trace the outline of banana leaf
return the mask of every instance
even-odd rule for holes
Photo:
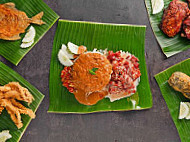
[[[184,61],[175,65],[156,75],[155,77],[158,84],[160,88],[162,94],[165,100],[171,115],[174,122],[177,128],[180,137],[182,142],[189,142],[190,140],[190,121],[185,119],[179,120],[178,118],[179,114],[179,110],[180,102],[190,102],[182,95],[183,94],[176,91],[171,87],[169,86],[168,82],[167,82],[169,78],[174,72],[179,71],[184,73],[188,75],[190,75],[190,59],[188,59]]]
[[[174,38],[170,38],[166,35],[160,30],[159,25],[161,21],[163,13],[164,12],[161,12],[157,14],[153,15],[152,12],[151,0],[145,0],[145,4],[148,12],[149,18],[152,28],[152,29],[157,40],[163,52],[166,56],[167,57],[169,57],[176,54],[186,50],[189,48],[190,48],[190,40],[187,39],[180,36],[180,33],[175,36]],[[165,9],[167,8],[169,4],[172,0],[164,0],[165,8]],[[187,0],[183,0],[181,1],[185,1]]]
[[[80,114],[88,113],[106,111],[121,111],[136,110],[147,109],[152,107],[152,97],[150,89],[149,84],[146,67],[144,47],[146,26],[127,25],[111,24],[95,23],[89,22],[79,22],[75,21],[59,20],[57,29],[54,41],[51,61],[49,86],[50,90],[50,103],[48,112],[57,113],[82,113]],[[95,48],[100,49],[104,49],[108,48],[108,50],[118,51],[119,50],[128,51],[136,56],[140,59],[140,68],[142,75],[140,84],[139,84],[137,93],[130,98],[123,99],[111,103],[108,98],[106,98],[100,101],[95,105],[91,106],[86,106],[78,103],[75,98],[73,94],[69,93],[67,89],[62,86],[60,75],[63,67],[58,60],[57,56],[62,44],[67,44],[69,41],[78,45],[85,45],[90,52]],[[133,105],[133,101],[130,100],[135,100],[137,105]]]
[[[21,85],[29,90],[32,94],[35,100],[32,103],[29,107],[31,109],[32,109],[35,113],[38,108],[40,104],[44,97],[44,95],[42,94],[35,88],[25,80],[17,73],[7,66],[1,62],[0,63],[0,85],[4,85],[8,83],[13,81],[15,82],[19,82],[20,84]],[[21,137],[29,124],[31,120],[31,118],[27,115],[22,115],[23,128],[22,126],[22,128],[18,130],[15,124],[14,124],[6,110],[3,110],[2,114],[0,116],[0,132],[3,130],[9,130],[12,136],[13,137],[6,142],[16,142],[20,140],[21,138]],[[22,104],[27,106],[26,103],[24,103]]]
[[[0,40],[0,55],[2,56],[11,62],[15,65],[18,65],[19,63],[22,59],[33,47],[45,34],[53,25],[59,17],[55,12],[51,9],[41,0],[1,0],[0,3],[1,4],[9,2],[11,2],[15,3],[17,9],[22,11],[26,13],[29,18],[30,18],[42,11],[44,12],[44,15],[42,19],[47,24],[41,26],[32,24],[36,30],[36,35],[35,40],[32,46],[26,49],[24,49],[20,48],[21,42],[25,34],[21,34],[21,40],[13,41]]]

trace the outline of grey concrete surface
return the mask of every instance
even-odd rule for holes
[[[150,84],[153,96],[153,108],[143,111],[121,112],[100,113],[85,115],[74,115],[70,114],[66,115],[56,114],[48,114],[47,112],[49,104],[49,92],[48,87],[50,58],[51,54],[54,36],[57,24],[57,22],[40,41],[27,55],[17,67],[13,65],[1,57],[0,60],[11,67],[42,92],[45,96],[45,98],[38,110],[36,119],[31,122],[24,135],[21,140],[24,142],[179,142],[180,140],[177,130],[172,120],[165,102],[162,96],[158,86],[154,78],[154,75],[167,68],[189,57],[190,49],[184,52],[176,55],[168,59],[166,59],[159,47],[151,29],[144,4],[144,0],[44,0],[51,8],[59,14],[62,19],[91,21],[112,23],[142,24],[147,26],[146,39],[146,60]]]

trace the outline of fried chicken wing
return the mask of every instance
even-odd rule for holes
[[[183,22],[183,32],[181,34],[182,37],[188,37],[186,38],[190,39],[190,16],[188,16]]]
[[[180,32],[182,25],[183,20],[190,14],[190,11],[188,7],[188,4],[179,0],[173,0],[169,5],[167,9],[165,10],[164,11],[164,12],[161,23],[160,27],[163,32],[170,37],[174,37],[176,34]]]

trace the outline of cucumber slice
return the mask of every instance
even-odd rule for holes
[[[74,59],[74,54],[71,53],[66,46],[67,45],[62,44],[62,46],[61,50],[66,54],[69,59]]]
[[[60,50],[58,54],[58,58],[61,64],[63,64],[65,66],[72,66],[73,64],[73,63],[61,49]]]
[[[35,28],[32,26],[31,26],[25,36],[22,41],[24,43],[28,43],[34,40],[36,33]]]
[[[34,42],[34,40],[30,41],[32,42],[24,43],[22,43],[20,47],[23,48],[27,48],[31,46]]]
[[[189,113],[189,108],[186,103],[182,102],[181,101],[180,106],[179,119],[184,119]]]
[[[70,42],[68,42],[68,49],[74,54],[78,54],[78,52],[79,46],[76,45]]]

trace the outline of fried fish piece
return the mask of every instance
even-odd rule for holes
[[[182,25],[183,20],[189,15],[190,15],[190,11],[188,7],[188,4],[179,0],[173,0],[169,5],[167,9],[165,10],[164,11],[164,12],[160,26],[161,30],[167,35],[170,37],[174,37],[176,34],[180,32]]]
[[[190,99],[190,77],[187,75],[181,72],[174,72],[171,76],[168,81],[169,85],[174,88],[174,90],[181,92],[186,98]]]
[[[11,3],[0,4],[0,39],[7,40],[18,40],[20,39],[20,35],[21,33],[25,33],[26,28],[31,24],[33,23],[34,24],[40,25],[45,24],[41,19],[43,16],[43,12],[42,12],[31,18],[28,18],[28,17],[25,12],[20,11],[15,8],[15,4],[10,2]]]

